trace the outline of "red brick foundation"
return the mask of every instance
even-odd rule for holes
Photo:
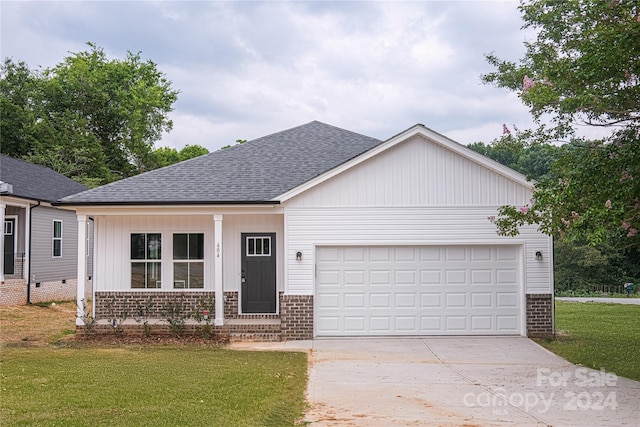
[[[527,337],[553,337],[555,333],[553,323],[553,309],[554,299],[552,294],[526,294]]]
[[[308,340],[313,339],[313,295],[287,295],[281,292],[279,296],[280,298],[280,312],[282,336],[282,341],[291,340]]]

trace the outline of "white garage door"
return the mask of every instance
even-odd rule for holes
[[[519,246],[424,247],[399,247],[320,247],[317,251],[317,266],[315,306],[315,335],[321,336],[443,335],[521,335],[521,300],[519,264]]]

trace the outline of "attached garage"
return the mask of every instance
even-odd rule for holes
[[[317,247],[315,316],[316,336],[454,335],[523,335],[522,278],[520,265],[521,249],[516,245],[478,245],[474,246],[369,246]]]

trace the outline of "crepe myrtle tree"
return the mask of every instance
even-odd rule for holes
[[[536,40],[525,43],[526,53],[518,63],[502,60],[493,54],[485,56],[495,71],[482,76],[484,82],[516,92],[530,111],[539,128],[530,135],[536,135],[538,141],[565,142],[562,154],[553,167],[551,176],[534,183],[533,199],[525,206],[501,206],[497,219],[490,217],[496,224],[500,235],[511,236],[517,235],[522,224],[537,224],[542,232],[575,240],[583,239],[593,244],[610,241],[622,248],[640,249],[640,2],[619,0],[539,0],[521,2],[520,7],[525,27],[536,30]],[[603,127],[610,130],[608,137],[596,141],[574,138],[577,125]]]

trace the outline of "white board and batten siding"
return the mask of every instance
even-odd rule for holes
[[[328,302],[321,315],[327,317],[322,323],[316,318],[316,334],[339,335],[348,335],[351,327],[356,335],[437,333],[446,334],[474,334],[489,333],[524,334],[524,293],[552,293],[552,243],[550,238],[538,232],[535,226],[523,227],[517,238],[500,237],[488,217],[497,214],[497,207],[506,204],[520,206],[527,204],[531,196],[530,186],[501,171],[501,165],[494,170],[419,136],[415,136],[325,181],[285,202],[285,226],[288,264],[285,288],[286,293],[315,295],[315,304]],[[388,253],[391,260],[412,253],[414,261],[407,261],[407,268],[398,273],[396,263],[390,262],[382,274],[394,283],[413,280],[413,285],[394,290],[389,285],[386,297],[371,287],[372,264],[366,263],[351,270],[345,262],[336,270],[326,258],[354,255],[366,257]],[[343,289],[331,292],[331,271],[341,271],[340,284],[345,285],[345,274],[353,278],[365,273],[369,288],[364,294]],[[385,315],[365,310],[364,316],[355,315],[359,309],[345,310],[339,306],[366,300],[366,305],[389,302],[392,309]],[[440,265],[440,286],[429,291],[419,290],[425,271],[435,270]],[[440,309],[431,310],[431,317],[418,317],[419,310],[410,316],[411,305],[434,304],[437,298]],[[481,283],[480,277],[504,278],[507,270],[510,280],[497,290]],[[448,284],[447,279],[464,270],[466,283]],[[331,325],[331,305],[346,315],[333,318],[341,325]],[[453,254],[466,253],[465,261],[448,260]],[[440,259],[429,261],[424,254],[439,254]],[[297,251],[304,253],[301,261],[293,261]],[[535,260],[536,250],[543,253],[543,261]],[[334,305],[330,298],[337,298],[341,301]],[[455,308],[464,301],[464,310]],[[395,310],[405,304],[405,310]]]
[[[204,290],[213,290],[214,255],[214,228],[213,213],[209,215],[198,215],[185,211],[185,215],[133,215],[95,216],[97,234],[95,239],[96,253],[101,255],[96,258],[96,266],[94,286],[97,291],[130,291],[131,274],[130,245],[130,233],[162,233],[162,290],[172,290],[172,233],[205,233],[205,279]],[[241,270],[241,233],[262,232],[276,232],[276,255],[282,254],[284,249],[282,215],[248,215],[228,214],[223,216],[223,282],[225,291],[236,291],[240,290]],[[281,262],[277,269],[277,283],[282,284],[285,276]]]
[[[131,270],[130,245],[131,233],[162,233],[162,269],[161,273],[162,283],[162,290],[171,290],[173,285],[172,274],[172,233],[205,233],[205,236],[213,236],[214,223],[212,216],[187,215],[183,216],[137,215],[121,216],[95,216],[95,236],[94,241],[95,253],[101,255],[95,259],[94,291],[131,291]],[[205,289],[213,290],[213,262],[205,263]],[[214,254],[213,238],[205,238],[205,254]]]

